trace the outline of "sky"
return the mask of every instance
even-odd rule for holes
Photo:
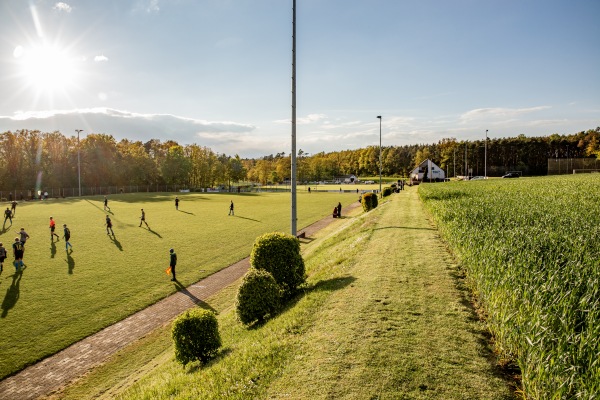
[[[434,143],[442,139],[483,140],[487,131],[490,138],[576,133],[600,126],[600,0],[297,0],[297,120],[296,147],[309,154],[379,146],[380,135],[383,146]],[[292,0],[1,0],[0,5],[0,132],[30,129],[74,135],[77,128],[82,134],[101,133],[113,135],[116,140],[174,140],[183,145],[195,143],[222,154],[255,157],[291,151]]]

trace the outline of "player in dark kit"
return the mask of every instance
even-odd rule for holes
[[[3,263],[4,261],[7,257],[7,252],[2,243],[0,243],[0,272],[4,271],[3,270]]]
[[[15,237],[15,241],[13,244],[13,251],[15,260],[14,263],[15,268],[18,273],[19,269],[19,268],[23,266],[24,245],[23,244],[20,240],[19,237]]]
[[[141,210],[140,224],[139,226],[141,227],[143,222],[148,228],[149,228],[149,227],[146,221],[145,220],[145,212],[142,208]]]
[[[178,210],[179,202],[180,201],[177,196],[175,199],[175,204],[176,210]]]
[[[169,265],[171,269],[172,275],[173,276],[171,280],[172,281],[176,281],[176,272],[177,256],[172,247],[170,250],[170,263]]]
[[[107,234],[109,234],[109,230],[110,230],[110,234],[111,232],[114,237],[114,232],[112,228],[112,222],[109,216],[110,215],[106,215],[106,224]]]
[[[7,219],[10,220],[10,224],[12,225],[12,214],[11,210],[7,207],[4,213],[5,217],[4,222],[4,226],[5,224]]]
[[[67,252],[69,245],[71,248],[71,252],[72,250],[72,246],[69,241],[71,236],[70,230],[65,223],[64,225],[63,223],[63,230],[64,234],[63,237],[65,240],[65,249]]]

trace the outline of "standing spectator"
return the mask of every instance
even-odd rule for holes
[[[4,213],[5,215],[4,223],[3,225],[4,227],[7,219],[10,220],[10,224],[12,225],[12,214],[11,210],[7,207]]]
[[[104,211],[110,211],[110,207],[108,205],[108,201],[107,196],[104,196]]]
[[[311,189],[309,186],[308,189],[309,195],[311,193]]]
[[[227,215],[234,215],[234,205],[233,201],[231,201],[229,209],[229,214]]]
[[[53,237],[55,236],[57,237],[57,241],[59,241],[59,237],[55,232],[55,227],[56,229],[55,222],[52,216],[50,216],[50,221],[49,225],[51,233],[51,241],[53,241]]]
[[[63,223],[63,228],[64,232],[63,237],[65,240],[65,249],[67,252],[69,245],[71,248],[71,252],[72,250],[72,246],[69,241],[70,239],[71,233],[70,235],[70,230],[65,223],[64,225]]]
[[[149,227],[146,221],[145,220],[145,213],[144,209],[141,209],[141,215],[140,220],[141,218],[140,224],[139,226],[141,227],[143,222],[149,229]]]
[[[341,213],[342,207],[341,202],[338,202],[337,209],[338,218],[341,218]]]
[[[337,205],[335,208],[334,206],[333,213],[333,218],[337,218],[338,216]]]
[[[30,237],[23,228],[21,228],[19,233],[20,237],[20,240],[23,245],[24,246],[26,242]]]
[[[180,201],[177,196],[175,199],[175,204],[176,210],[178,210],[179,202]]]
[[[0,242],[0,272],[4,271],[3,270],[3,263],[4,261],[7,257],[7,252],[5,248],[3,247],[3,243]]]
[[[176,281],[176,272],[177,256],[172,247],[169,251],[170,251],[170,263],[169,265],[172,273],[172,277],[171,281]]]
[[[12,201],[11,206],[12,217],[16,215],[16,211],[17,203],[16,201]]]
[[[23,266],[24,245],[23,244],[19,239],[19,237],[15,237],[15,241],[13,244],[13,252],[15,260],[14,263],[15,268],[18,273],[19,267]]]
[[[110,234],[111,232],[114,237],[114,232],[112,228],[112,222],[108,214],[106,216],[106,224],[107,234],[109,234],[109,230],[110,230]]]

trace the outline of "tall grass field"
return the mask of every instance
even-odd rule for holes
[[[569,176],[420,185],[419,194],[437,222],[442,234],[462,263],[487,315],[487,322],[502,356],[516,360],[522,372],[523,391],[528,399],[591,399],[600,397],[600,175],[577,175]]]
[[[24,202],[18,205],[12,226],[8,220],[0,232],[0,240],[9,251],[0,279],[0,379],[97,331],[175,292],[178,288],[165,272],[169,262],[169,249],[174,248],[178,256],[177,277],[180,284],[186,286],[248,256],[255,238],[266,232],[290,230],[290,195],[282,193],[238,194],[192,194],[177,194],[181,200],[177,211],[174,204],[175,194],[125,194],[108,196],[110,211],[103,211],[103,197]],[[298,197],[298,228],[304,227],[328,215],[339,201],[345,206],[358,200],[355,195],[334,193],[300,193]],[[11,246],[21,226],[29,234],[24,257],[26,267],[21,273],[15,273]],[[66,251],[64,239],[50,239],[49,216],[56,220],[56,233],[62,237],[62,226],[65,222],[71,230],[73,251]],[[113,223],[114,236],[106,233],[105,218],[108,213]],[[142,207],[146,213],[146,225],[139,226]],[[229,216],[229,204],[233,199],[235,216]]]

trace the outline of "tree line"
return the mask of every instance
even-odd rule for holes
[[[82,186],[87,187],[166,184],[192,188],[211,187],[249,181],[264,184],[290,180],[290,155],[284,152],[257,158],[246,158],[216,153],[207,147],[196,144],[182,145],[173,140],[163,141],[154,139],[144,142],[125,139],[118,141],[109,134],[90,134],[80,140],[75,136],[68,137],[57,131],[49,133],[29,130],[0,133],[0,190],[54,187],[78,187],[78,165],[80,165]],[[414,167],[429,157],[450,175],[466,175],[470,169],[474,175],[483,175],[487,151],[487,176],[499,176],[510,170],[518,170],[527,175],[546,175],[548,158],[569,158],[600,157],[600,127],[568,135],[555,134],[544,137],[527,137],[523,135],[511,138],[490,139],[474,141],[458,141],[452,138],[441,140],[437,143],[399,146],[386,146],[381,148],[381,169],[384,176],[407,176]],[[299,182],[331,180],[340,175],[375,176],[379,174],[380,147],[369,146],[361,149],[312,154],[299,150],[297,157],[297,177]]]

